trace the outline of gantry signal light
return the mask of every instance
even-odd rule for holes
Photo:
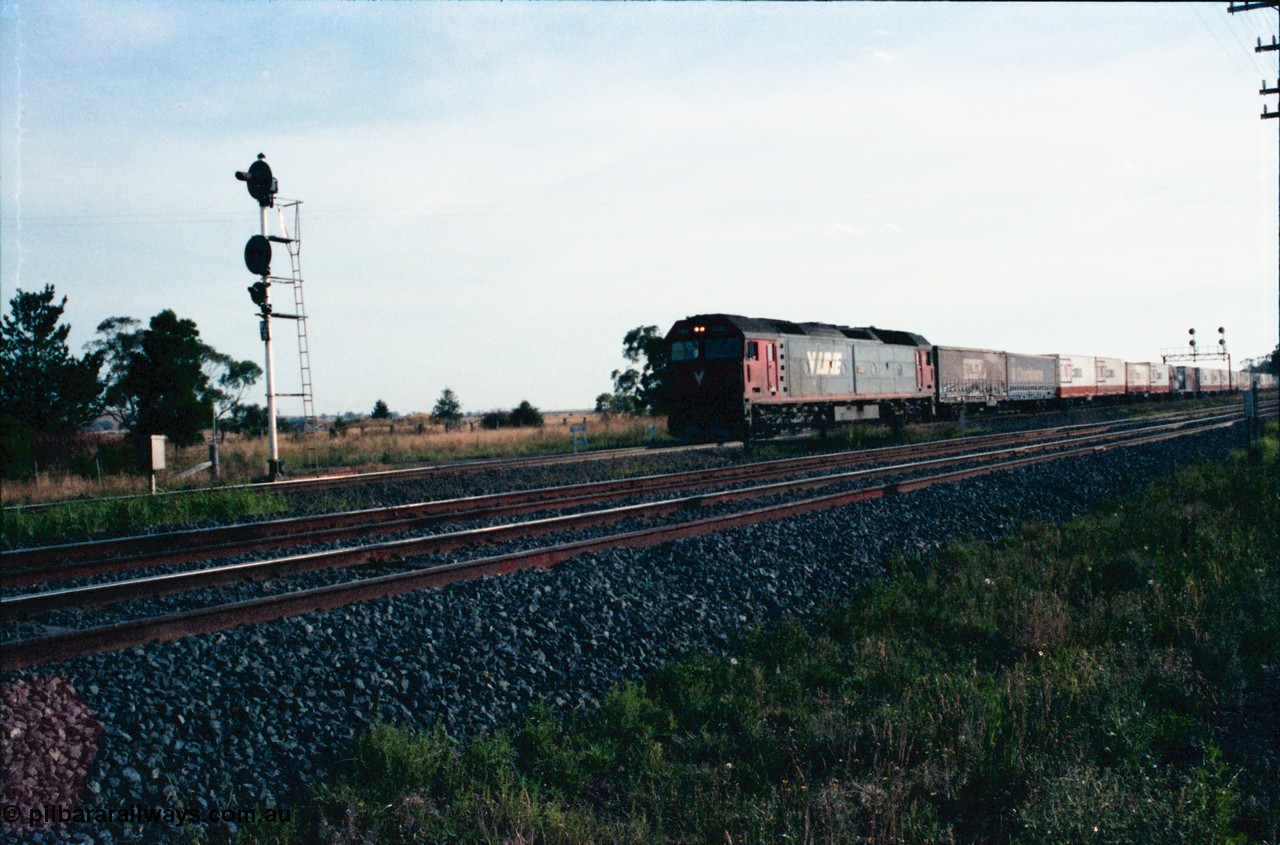
[[[265,154],[260,153],[254,163],[250,165],[247,171],[236,171],[235,176],[238,180],[246,182],[249,194],[258,201],[260,206],[264,208],[273,206],[275,194],[279,188],[270,168],[265,161]]]
[[[1193,328],[1189,329],[1189,334],[1191,337],[1189,344],[1192,348],[1196,348],[1196,342],[1195,338],[1196,330]]]

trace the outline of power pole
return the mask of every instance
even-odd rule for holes
[[[1259,53],[1270,52],[1277,52],[1277,80],[1274,87],[1269,87],[1265,79],[1259,92],[1263,96],[1273,96],[1280,95],[1280,40],[1273,36],[1270,44],[1264,44],[1258,37],[1255,52]],[[1266,9],[1272,9],[1280,13],[1280,0],[1246,0],[1246,2],[1237,2],[1231,1],[1227,12],[1231,14]],[[1277,291],[1277,337],[1280,338],[1280,264],[1277,270],[1278,287]],[[1280,102],[1274,111],[1269,109],[1265,103],[1261,119],[1280,118]],[[1280,201],[1280,158],[1278,158],[1277,179],[1278,201]],[[1280,497],[1280,476],[1277,478],[1277,496]],[[1277,395],[1280,399],[1280,378],[1277,378]],[[1278,131],[1278,156],[1280,156],[1280,131]],[[1278,245],[1280,245],[1280,228],[1278,228]],[[1278,20],[1278,31],[1280,31],[1280,20]],[[1280,215],[1280,205],[1278,205],[1278,215]]]

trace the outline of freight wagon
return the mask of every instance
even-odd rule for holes
[[[1094,357],[1079,355],[1056,355],[1058,377],[1057,398],[1064,399],[1095,396],[1097,391],[1097,371]]]
[[[1133,395],[1146,395],[1151,393],[1152,367],[1150,363],[1142,362],[1127,362],[1125,366],[1125,375],[1126,393]]]
[[[970,404],[992,406],[1007,399],[1008,392],[1006,354],[998,351],[935,346],[938,380],[938,402],[950,404]]]
[[[1096,396],[1124,394],[1126,391],[1125,373],[1126,374],[1125,364],[1122,359],[1102,357],[1095,357]]]
[[[1053,356],[1007,353],[1007,399],[1012,402],[1042,402],[1054,398],[1057,390],[1057,359]]]

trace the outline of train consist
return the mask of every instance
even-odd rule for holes
[[[1200,366],[1126,361],[1117,358],[1060,354],[1037,355],[931,345],[922,335],[903,331],[712,314],[678,320],[667,334],[669,358],[667,376],[669,431],[679,437],[741,438],[764,435],[786,427],[817,426],[863,419],[955,417],[967,410],[1051,406],[1239,390],[1255,382],[1263,388],[1275,386],[1274,376]]]

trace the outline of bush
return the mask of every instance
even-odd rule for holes
[[[0,414],[0,472],[5,478],[18,479],[30,479],[33,474],[33,432],[12,416],[7,414]]]
[[[518,426],[541,427],[545,423],[542,413],[528,401],[524,400],[510,412],[510,424]]]
[[[511,425],[511,415],[509,411],[495,409],[487,412],[481,417],[481,426],[488,429],[499,429]]]
[[[541,427],[545,424],[542,413],[528,401],[524,400],[515,408],[510,411],[496,409],[486,412],[481,419],[482,427],[489,429],[499,429],[505,427]]]

